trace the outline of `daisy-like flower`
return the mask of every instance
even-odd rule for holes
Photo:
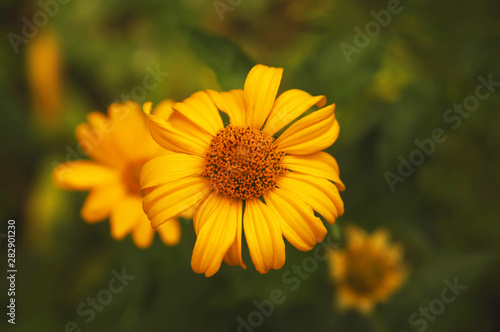
[[[88,123],[83,123],[76,127],[76,136],[79,142],[79,151],[82,150],[94,160],[81,160],[69,161],[60,165],[54,169],[52,177],[55,184],[64,189],[90,191],[81,211],[82,218],[89,223],[94,223],[109,217],[111,226],[111,234],[113,238],[120,240],[130,233],[136,245],[141,248],[149,247],[154,237],[154,231],[142,208],[142,197],[140,191],[139,176],[141,169],[145,162],[152,158],[168,153],[158,145],[151,137],[147,129],[144,115],[139,105],[133,102],[126,102],[121,104],[115,103],[110,105],[108,112],[109,118],[99,112],[91,112],[88,116]],[[175,218],[156,229],[164,243],[168,245],[177,244],[180,238],[180,225]]]
[[[218,271],[223,260],[228,264],[246,267],[241,257],[242,232],[244,232],[252,260],[257,270],[262,273],[281,268],[285,260],[285,247],[283,236],[295,247],[303,251],[310,250],[325,237],[327,231],[322,221],[314,212],[318,212],[331,224],[345,211],[338,191],[344,189],[336,160],[322,150],[333,144],[339,133],[339,126],[334,114],[334,104],[299,118],[314,105],[321,107],[327,102],[324,96],[313,96],[301,90],[288,90],[276,98],[283,70],[257,64],[248,74],[244,88],[221,93],[210,90],[198,92],[179,103],[164,102],[158,105],[152,115],[152,103],[146,103],[144,107],[150,132],[159,145],[173,152],[147,162],[141,173],[141,183],[145,193],[143,207],[155,228],[195,205],[194,226],[197,236],[191,263],[193,271],[210,276]],[[230,122],[225,127],[219,111],[228,115]]]
[[[42,30],[36,37],[27,44],[26,49],[27,74],[30,87],[33,104],[34,117],[45,129],[52,130],[60,123],[60,117],[62,109],[62,90],[63,86],[62,77],[62,58],[59,36],[53,31]]]
[[[406,278],[406,270],[402,262],[402,250],[400,246],[388,242],[388,232],[379,229],[370,236],[360,228],[350,225],[345,228],[346,246],[344,250],[336,249],[332,250],[329,258],[330,276],[336,287],[336,296],[338,308],[342,310],[353,308],[364,314],[370,313],[377,302],[385,302],[402,284]]]

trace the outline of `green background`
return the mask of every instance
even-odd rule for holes
[[[387,10],[388,1],[265,0],[219,1],[230,7],[220,16],[212,1],[193,0],[175,1],[70,1],[60,6],[44,29],[51,29],[59,35],[63,59],[63,107],[58,123],[49,130],[34,118],[26,67],[26,45],[20,45],[17,54],[6,35],[11,32],[21,35],[24,17],[31,21],[34,14],[44,9],[36,2],[7,0],[0,4],[2,40],[0,46],[0,108],[0,153],[2,234],[7,232],[7,220],[16,219],[17,232],[16,326],[7,325],[7,316],[1,312],[1,331],[64,331],[66,323],[74,320],[83,331],[236,331],[239,317],[245,320],[257,309],[254,302],[268,300],[273,289],[281,290],[286,298],[255,331],[418,331],[419,326],[411,326],[408,317],[441,296],[445,278],[468,287],[426,326],[426,331],[455,331],[484,332],[500,330],[499,200],[500,134],[500,86],[466,116],[445,117],[449,109],[474,95],[481,76],[500,82],[500,2],[492,0],[440,2],[419,0],[403,1],[385,28],[375,23],[372,11]],[[193,274],[189,263],[195,238],[191,222],[184,220],[181,244],[166,248],[157,237],[149,250],[136,249],[129,236],[119,243],[111,239],[108,220],[94,225],[85,224],[78,213],[86,194],[55,189],[50,179],[53,164],[65,161],[67,146],[75,148],[74,128],[90,110],[106,110],[108,105],[141,84],[149,66],[170,74],[140,102],[171,98],[181,100],[197,90],[242,88],[248,70],[256,63],[285,68],[280,91],[296,88],[327,96],[329,104],[334,102],[341,129],[339,140],[327,150],[337,158],[347,190],[342,195],[347,211],[330,230],[334,240],[342,244],[342,226],[352,222],[370,231],[383,227],[390,230],[392,239],[405,247],[405,261],[412,271],[402,288],[367,318],[355,312],[339,313],[333,306],[335,292],[327,276],[327,266],[322,261],[295,290],[281,278],[314,254],[300,252],[287,243],[285,267],[261,276],[253,267],[247,252],[243,253],[248,270],[224,265],[214,277]],[[89,324],[76,310],[78,305],[107,287],[113,272],[124,269],[135,277]],[[407,159],[419,149],[415,141],[430,139],[435,128],[442,128],[446,137],[415,171],[391,190],[384,173],[398,174],[399,158]],[[356,44],[357,27],[363,31],[371,25],[381,29],[366,40]],[[6,274],[7,239],[0,238],[2,275]],[[7,305],[7,284],[2,276],[1,307]],[[347,58],[341,48],[344,42],[358,49]]]

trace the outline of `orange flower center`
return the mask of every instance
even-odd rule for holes
[[[367,253],[360,250],[352,253],[348,257],[347,262],[346,283],[360,294],[366,294],[371,293],[383,286],[383,283],[387,273],[391,268],[384,259],[384,258],[377,255],[367,255]]]
[[[122,173],[122,180],[128,192],[133,195],[140,195],[141,186],[140,185],[140,172],[145,162],[146,161],[140,160],[131,162],[124,167]]]
[[[247,127],[239,127],[231,125],[219,131],[213,139],[206,156],[206,163],[202,176],[208,177],[215,190],[229,197],[244,199],[259,197],[265,192],[276,187],[276,177],[285,172],[285,168],[279,165],[285,152],[278,151],[272,137],[268,137],[258,130]]]

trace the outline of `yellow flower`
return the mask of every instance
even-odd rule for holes
[[[141,174],[141,184],[146,193],[142,206],[155,228],[189,208],[197,206],[193,221],[197,237],[191,263],[194,272],[210,276],[218,271],[223,260],[230,265],[239,265],[246,269],[241,256],[242,229],[245,235],[252,261],[260,273],[281,268],[285,260],[285,248],[283,236],[294,246],[303,251],[310,250],[325,237],[327,230],[314,211],[322,215],[331,224],[345,211],[338,191],[344,189],[336,160],[322,150],[333,144],[339,133],[339,126],[334,114],[334,105],[327,106],[308,115],[287,126],[315,105],[322,107],[326,102],[325,96],[313,96],[301,90],[288,90],[276,98],[283,69],[257,65],[249,73],[243,89],[220,92],[210,90],[198,92],[180,103],[164,102],[155,107],[155,114],[151,114],[152,103],[144,104],[148,126],[153,138],[166,149],[175,152],[154,159],[146,163]],[[231,123],[224,127],[219,111],[226,113]],[[282,128],[286,128],[277,139],[273,138]]]
[[[144,116],[138,104],[131,102],[111,104],[108,110],[109,118],[99,112],[93,112],[88,115],[88,123],[83,123],[76,127],[76,135],[79,142],[79,151],[84,150],[93,160],[79,160],[66,162],[55,168],[52,175],[54,183],[64,189],[90,191],[81,211],[82,218],[89,223],[93,223],[109,217],[112,237],[119,240],[131,232],[135,244],[141,248],[149,247],[154,237],[154,232],[147,217],[142,210],[142,197],[140,191],[139,174],[144,163],[150,159],[168,153],[155,143],[147,129]],[[180,238],[180,224],[174,219],[157,228],[161,238],[165,244],[172,245],[177,244]]]
[[[344,250],[335,249],[331,252],[329,260],[330,266],[330,275],[336,287],[337,305],[342,310],[353,308],[364,314],[370,313],[377,302],[385,302],[391,294],[399,288],[406,278],[406,271],[402,263],[402,247],[388,243],[388,233],[383,230],[379,230],[369,237],[365,231],[351,225],[345,228],[346,246]]]
[[[27,46],[26,51],[27,73],[29,83],[33,102],[33,107],[36,120],[46,128],[53,129],[61,122],[59,118],[62,108],[62,89],[63,85],[62,78],[62,59],[58,35],[52,31],[42,30]]]

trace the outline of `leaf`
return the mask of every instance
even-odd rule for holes
[[[204,63],[214,71],[217,76],[218,82],[223,89],[242,89],[244,84],[245,79],[248,73],[255,63],[245,53],[240,47],[229,40],[220,36],[192,27],[185,28],[189,38],[189,43],[195,54],[197,54]]]

